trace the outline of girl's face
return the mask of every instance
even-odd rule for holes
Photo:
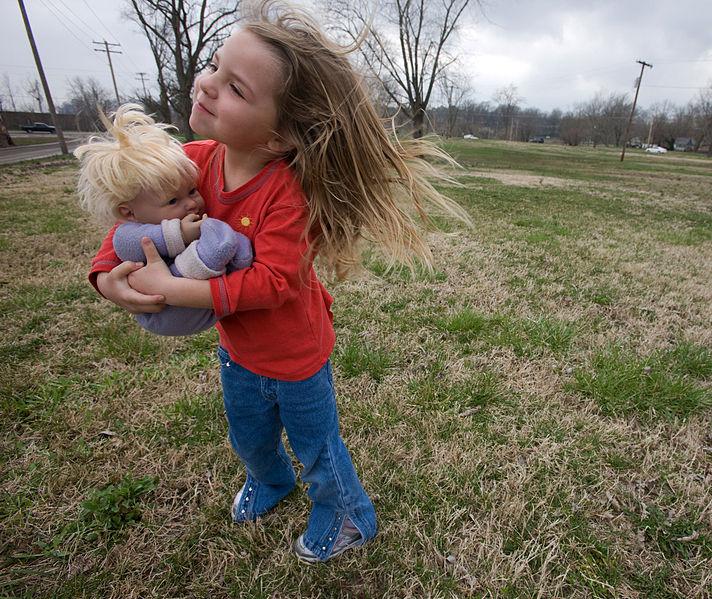
[[[187,181],[174,193],[158,193],[147,191],[142,191],[131,201],[119,206],[119,213],[125,220],[148,224],[160,224],[163,219],[181,219],[190,214],[202,215],[205,208],[203,198],[194,186],[194,181]]]
[[[278,108],[276,99],[281,85],[281,71],[278,60],[268,45],[250,31],[236,30],[215,54],[207,70],[196,79],[193,108],[190,118],[190,126],[199,135],[224,143],[230,150],[250,154],[256,151],[268,154],[279,150],[279,137],[276,132],[278,121]]]

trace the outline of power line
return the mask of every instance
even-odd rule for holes
[[[103,69],[89,69],[74,67],[70,68],[58,67],[45,67],[45,71],[68,71],[72,72],[76,71],[97,72],[103,72]],[[22,65],[4,64],[0,64],[0,67],[5,68],[33,69],[32,65]]]
[[[704,86],[700,87],[696,86],[675,86],[655,85],[646,85],[641,87],[653,88],[676,89],[706,89],[710,86]]]
[[[118,43],[118,41],[111,30],[107,27],[87,2],[86,0],[83,0],[84,3],[97,20],[102,26],[113,40]]]
[[[56,17],[58,22],[78,41],[88,50],[91,50],[91,47],[89,46],[72,31],[65,23],[61,14],[56,13],[54,7],[50,7],[44,0],[39,1]]]
[[[108,46],[116,46],[120,47],[120,44],[110,43],[103,39],[104,50],[96,49],[95,47],[94,51],[99,52],[103,51],[106,53],[109,65],[115,92],[117,102],[117,106],[121,104],[115,78],[111,56],[112,53],[117,54],[122,54],[122,52],[115,50],[111,50]],[[102,42],[93,41],[92,44],[102,45]]]
[[[83,33],[86,34],[88,33],[88,37],[92,37],[95,33],[92,29],[92,27],[88,24],[75,12],[62,0],[56,0],[63,5],[65,9],[75,17],[75,19],[82,23],[87,29],[82,29]],[[47,0],[50,2],[53,0]]]
[[[113,33],[104,23],[101,19],[87,2],[87,0],[83,0],[83,2],[94,16],[99,23],[108,33],[110,38],[116,43],[120,43],[116,36]],[[140,68],[137,64],[133,59],[129,53],[125,53],[126,56],[136,69]]]

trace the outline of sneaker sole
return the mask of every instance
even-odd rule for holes
[[[293,551],[299,561],[310,564],[324,563],[333,559],[341,555],[348,550],[354,548],[359,547],[365,544],[365,541],[361,538],[343,547],[338,551],[333,553],[327,558],[323,560],[314,555],[306,555],[301,552],[301,547],[298,538],[293,545]]]

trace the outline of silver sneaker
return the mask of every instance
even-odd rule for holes
[[[303,539],[304,535],[300,535],[296,540],[293,547],[294,553],[300,561],[312,564],[320,562],[324,562],[340,555],[351,548],[359,546],[365,542],[361,534],[347,516],[344,521],[338,537],[328,557],[321,559],[304,545]]]

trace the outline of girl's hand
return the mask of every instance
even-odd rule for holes
[[[171,286],[174,278],[166,264],[158,253],[153,242],[147,236],[141,239],[142,249],[146,257],[146,265],[141,268],[134,270],[128,274],[128,283],[132,289],[141,294],[152,296],[161,296],[164,302],[167,289]]]
[[[144,264],[126,261],[115,267],[112,271],[99,273],[97,280],[97,286],[102,295],[115,304],[133,314],[160,312],[165,306],[165,297],[161,295],[145,295],[133,289],[128,282],[129,275],[135,271],[142,268]]]

